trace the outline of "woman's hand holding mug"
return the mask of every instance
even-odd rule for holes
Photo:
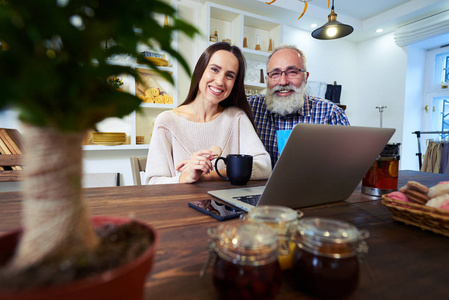
[[[213,170],[213,166],[211,161],[221,155],[221,148],[217,146],[212,146],[209,150],[203,149],[196,152],[192,154],[188,160],[181,161],[176,167],[177,171],[182,173],[179,180],[180,183],[192,183],[198,181],[203,174],[208,175]]]

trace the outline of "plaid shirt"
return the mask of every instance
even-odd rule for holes
[[[271,112],[267,110],[265,102],[265,96],[259,95],[247,97],[254,114],[254,120],[258,134],[271,158],[273,168],[279,157],[276,134],[276,130],[291,130],[298,123],[334,124],[335,125],[350,125],[344,110],[328,100],[316,97],[305,95],[304,104],[302,108],[297,112],[289,115],[283,116]]]

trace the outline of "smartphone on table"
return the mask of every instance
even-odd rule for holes
[[[211,199],[207,199],[205,200],[200,200],[189,202],[188,206],[193,208],[218,220],[222,221],[240,217],[242,215],[246,212],[243,210],[229,206]]]

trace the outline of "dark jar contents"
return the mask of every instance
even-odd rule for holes
[[[220,299],[229,299],[248,300],[252,299],[263,300],[267,300],[274,299],[279,292],[282,278],[282,273],[278,261],[276,260],[268,264],[259,266],[247,266],[235,264],[218,257],[213,270],[213,282]]]
[[[309,252],[306,249],[296,248],[294,255],[295,265],[294,263],[295,277],[295,282],[301,290],[313,295],[321,297],[342,297],[350,294],[357,287],[359,279],[359,264],[356,256],[341,258],[336,258],[323,256]]]
[[[299,221],[297,236],[298,241],[293,256],[293,268],[294,282],[295,286],[305,292],[314,296],[330,298],[338,298],[350,295],[357,288],[359,281],[359,252],[367,252],[366,242],[362,239],[369,235],[366,231],[360,232],[353,226],[347,223],[332,219],[318,218],[305,218]]]
[[[218,295],[218,299],[247,300],[273,300],[279,292],[282,280],[282,273],[278,259],[278,241],[277,232],[267,225],[249,222],[242,222],[235,224],[226,224],[218,226],[218,228],[209,230],[209,235],[212,238],[209,245],[213,255],[215,255],[215,260],[212,271],[213,283]]]

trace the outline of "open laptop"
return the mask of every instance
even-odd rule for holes
[[[396,129],[386,128],[381,128],[300,123],[294,127],[280,156],[265,186],[259,187],[236,188],[208,191],[209,194],[223,201],[247,211],[251,210],[256,205],[279,205],[294,208],[299,208],[344,200],[348,198],[355,189],[394,133]]]

